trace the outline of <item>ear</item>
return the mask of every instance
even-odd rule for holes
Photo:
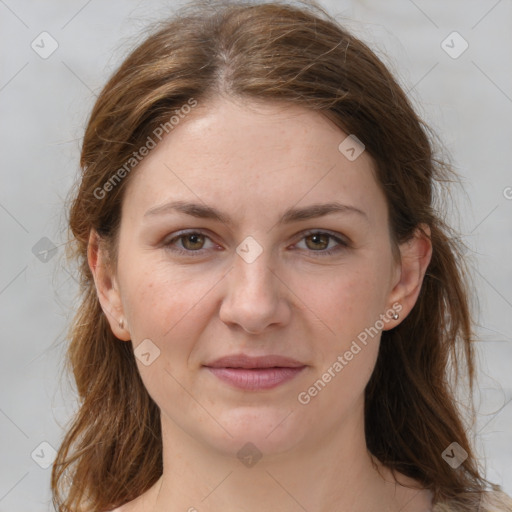
[[[89,266],[93,276],[98,297],[103,311],[110,325],[113,334],[119,339],[125,341],[130,341],[131,337],[126,324],[126,320],[117,283],[115,274],[110,264],[105,245],[95,230],[91,230],[89,238],[87,254]]]
[[[393,328],[410,313],[414,306],[420,293],[424,277],[432,256],[432,245],[430,237],[431,233],[429,226],[425,224],[421,224],[415,231],[411,239],[410,239],[399,246],[400,256],[400,262],[398,262],[398,277],[395,282],[389,297],[390,304],[400,304],[401,308],[395,307],[393,309],[400,313],[399,320],[391,320],[387,327],[389,329]]]

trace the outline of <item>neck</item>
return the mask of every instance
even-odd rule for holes
[[[173,510],[192,512],[221,512],[276,510],[283,512],[296,512],[301,510],[322,512],[343,511],[359,512],[395,510],[397,505],[397,484],[390,472],[376,461],[367,450],[364,435],[362,409],[358,420],[349,422],[330,432],[318,443],[301,443],[300,447],[278,454],[265,454],[255,463],[248,458],[242,460],[202,444],[190,436],[168,418],[162,417],[162,431],[164,466],[163,475],[147,495],[148,512],[166,512]],[[242,441],[237,447],[246,444]]]

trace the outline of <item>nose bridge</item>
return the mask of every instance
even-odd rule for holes
[[[279,281],[272,268],[272,251],[265,248],[252,237],[248,237],[237,247],[232,270],[228,275],[227,287],[221,308],[221,318],[224,322],[238,324],[251,333],[260,332],[269,324],[282,322],[285,318],[283,314],[286,308],[281,303]]]
[[[268,299],[275,290],[275,277],[271,269],[271,265],[272,251],[258,242],[252,237],[246,237],[242,243],[237,247],[234,262],[234,269],[232,278],[234,286],[238,295],[244,296],[246,293],[248,297],[258,295],[260,299]]]

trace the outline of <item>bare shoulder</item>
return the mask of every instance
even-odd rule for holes
[[[126,503],[112,510],[103,512],[144,512],[149,509],[145,507],[141,496],[131,501]]]
[[[150,512],[154,509],[159,490],[162,483],[162,479],[160,477],[153,485],[138,497],[133,500],[128,502],[113,510],[105,511],[106,512]]]
[[[107,512],[151,512],[154,508],[160,485],[161,485],[161,479],[159,479],[147,490],[142,494],[136,498],[110,511],[104,511]]]
[[[137,500],[133,501],[125,504],[119,507],[112,510],[106,511],[103,512],[137,512],[142,509],[138,508],[137,505]]]
[[[107,512],[142,512],[145,510],[142,505],[140,499],[136,499],[123,505],[110,511],[104,511]]]

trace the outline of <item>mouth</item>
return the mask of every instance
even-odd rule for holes
[[[246,390],[253,391],[271,389],[290,381],[305,369],[307,365],[296,360],[282,356],[274,355],[255,357],[248,356],[244,354],[227,356],[204,365],[210,372],[222,381],[236,388]]]

